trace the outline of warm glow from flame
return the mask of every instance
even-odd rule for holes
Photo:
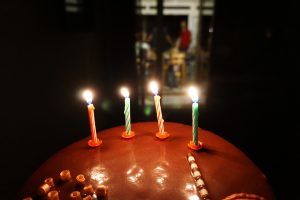
[[[153,81],[152,80],[149,84],[149,86],[150,90],[154,93],[153,94],[157,95],[158,93],[158,86],[157,82]]]
[[[123,97],[124,96],[125,98],[129,97],[129,91],[126,87],[122,87],[120,90],[120,91]]]
[[[95,167],[91,170],[90,174],[91,179],[98,182],[98,184],[103,184],[109,180],[109,175],[106,170],[106,168],[102,167]]]
[[[90,90],[86,90],[82,93],[84,94],[82,95],[84,99],[85,99],[88,104],[91,104],[93,99],[93,94]]]
[[[190,200],[200,200],[198,196],[195,194],[192,195],[187,198]]]
[[[193,86],[191,86],[190,88],[189,86],[188,92],[193,102],[198,102],[199,98],[198,99],[198,94],[199,92],[197,88]]]

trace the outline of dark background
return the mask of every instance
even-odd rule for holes
[[[58,150],[73,142],[89,135],[88,121],[86,107],[79,95],[80,90],[86,87],[92,87],[98,93],[95,100],[97,129],[101,130],[110,127],[123,124],[122,107],[122,100],[117,91],[120,85],[125,83],[131,87],[132,91],[136,90],[136,72],[134,62],[134,33],[136,21],[134,13],[134,2],[128,1],[88,1],[84,7],[88,12],[79,17],[64,14],[62,1],[54,0],[33,0],[1,2],[0,56],[1,80],[1,156],[2,169],[1,194],[12,200],[23,183],[38,166]],[[288,44],[289,34],[288,19],[281,14],[281,5],[274,2],[262,2],[250,4],[242,1],[216,1],[211,69],[207,105],[200,109],[200,126],[222,136],[238,147],[250,157],[266,175],[279,200],[295,195],[289,184],[292,170],[287,170],[299,156],[293,157],[292,150],[295,132],[289,111],[294,109],[291,96],[293,83],[292,74],[292,65],[288,64],[287,53],[292,52]],[[166,121],[173,121],[190,124],[190,110],[172,111],[164,111]],[[133,104],[132,122],[156,120],[154,116],[145,117],[137,106]],[[136,101],[137,94],[132,93],[132,102]]]

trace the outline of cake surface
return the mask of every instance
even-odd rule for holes
[[[244,192],[256,194],[270,200],[275,199],[271,189],[263,173],[237,148],[217,135],[199,128],[199,139],[204,145],[204,149],[197,151],[190,150],[187,146],[192,137],[192,126],[176,123],[165,123],[165,129],[171,136],[165,140],[158,140],[155,136],[157,129],[157,122],[132,123],[132,130],[137,135],[131,139],[124,139],[120,136],[124,130],[124,126],[115,127],[99,132],[98,136],[103,142],[101,146],[96,148],[91,148],[87,145],[88,137],[70,145],[58,152],[40,166],[27,181],[19,194],[21,199],[27,196],[36,197],[36,191],[46,178],[51,177],[57,182],[60,172],[67,169],[71,171],[72,180],[57,186],[60,199],[69,199],[70,193],[77,189],[75,178],[78,174],[84,174],[86,182],[95,186],[102,183],[108,187],[108,199],[199,199],[195,184],[187,158],[187,153],[192,153],[198,166],[207,189],[212,200],[218,200],[234,193]]]

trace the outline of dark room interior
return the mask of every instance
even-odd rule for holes
[[[124,125],[123,107],[124,103],[118,89],[123,85],[129,86],[131,93],[131,123],[140,122],[156,121],[155,109],[144,104],[145,93],[137,93],[146,81],[136,68],[135,41],[136,30],[142,28],[141,19],[152,26],[157,25],[162,41],[163,35],[162,24],[168,22],[175,39],[176,25],[180,20],[188,17],[162,17],[162,0],[158,0],[157,17],[139,17],[136,12],[138,1],[109,1],[81,0],[74,12],[68,8],[67,0],[28,0],[26,1],[7,1],[1,3],[0,53],[2,106],[1,133],[2,173],[1,193],[4,199],[15,199],[23,185],[39,166],[58,151],[75,142],[89,136],[90,130],[85,102],[81,99],[81,91],[87,87],[96,91],[94,104],[96,108],[95,117],[98,131]],[[199,107],[199,127],[212,132],[239,148],[265,175],[277,199],[296,199],[288,184],[292,170],[288,170],[294,158],[291,154],[296,132],[289,123],[290,113],[294,108],[291,102],[292,74],[292,65],[287,64],[288,45],[287,41],[288,29],[286,19],[278,14],[282,4],[269,1],[254,3],[239,1],[225,1],[215,0],[213,18],[203,18],[202,24],[206,31],[201,31],[201,36],[211,36],[210,40],[199,39],[197,45],[203,46],[210,55],[204,84],[201,78],[203,74],[198,70],[192,82],[198,85],[205,85],[206,103]],[[165,121],[181,123],[191,125],[191,107],[174,108],[165,106],[163,112]],[[153,77],[162,79],[159,66],[153,73]],[[158,46],[157,51],[162,53],[162,46]],[[158,64],[164,62],[158,58]],[[152,27],[146,27],[148,32]]]

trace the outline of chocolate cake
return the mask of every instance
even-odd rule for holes
[[[45,188],[47,192],[54,191],[58,192],[59,199],[70,199],[70,194],[78,195],[77,191],[84,197],[89,195],[84,192],[84,188],[90,189],[93,196],[93,190],[102,185],[99,189],[107,199],[173,199],[200,199],[198,185],[205,185],[205,190],[209,191],[206,198],[219,200],[235,193],[244,193],[255,194],[270,200],[275,198],[265,176],[245,154],[228,142],[215,134],[199,128],[199,140],[204,143],[204,148],[199,151],[190,150],[187,146],[192,137],[192,126],[176,123],[165,123],[165,129],[171,136],[164,140],[159,140],[155,135],[157,128],[157,122],[133,123],[131,128],[136,134],[134,138],[125,139],[120,136],[124,130],[124,126],[115,127],[99,132],[98,136],[103,142],[100,147],[92,148],[87,145],[88,138],[83,139],[68,146],[51,157],[34,172],[24,185],[19,194],[19,200],[29,196],[35,199],[44,199],[37,192],[40,186],[44,184],[44,179],[53,178],[54,186]],[[69,170],[72,179],[61,181],[60,174],[64,170]],[[193,166],[191,162],[195,163],[199,172],[193,171]],[[194,181],[196,176],[201,178],[201,184]],[[192,155],[193,159],[189,160],[187,155]],[[82,184],[77,183],[80,176]],[[85,198],[91,199],[91,196]]]

